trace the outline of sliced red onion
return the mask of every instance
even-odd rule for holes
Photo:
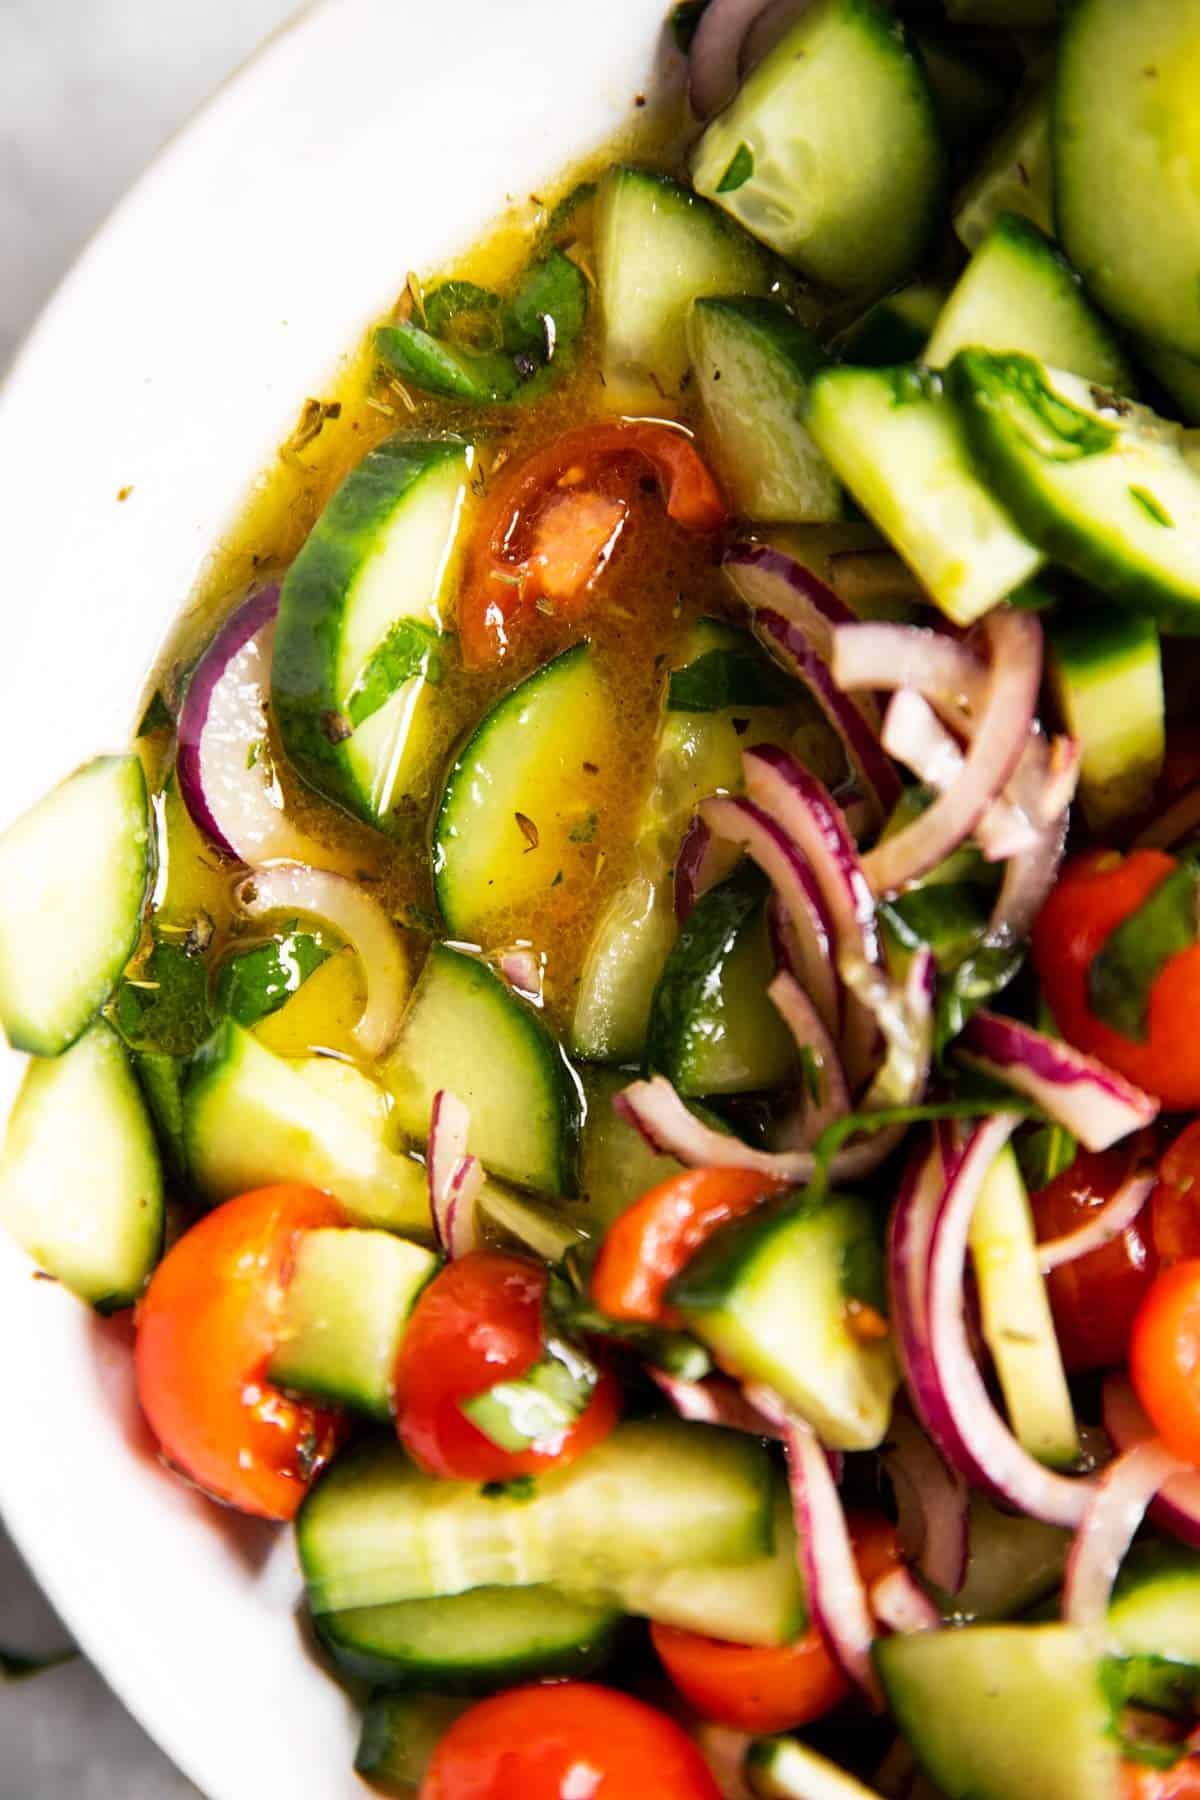
[[[769,0],[767,4],[746,34],[739,57],[739,77],[743,80],[782,38],[790,27],[811,2],[811,0]]]
[[[923,696],[908,688],[896,691],[885,715],[882,742],[887,752],[911,770],[927,786],[940,794],[949,792],[962,777],[965,760],[962,749]],[[987,861],[1000,861],[1030,850],[1038,843],[1039,831],[1033,822],[1002,796],[989,805],[977,824],[975,837]]]
[[[825,895],[808,861],[783,828],[765,809],[744,798],[715,797],[701,803],[700,818],[714,840],[733,844],[748,854],[767,875],[786,915],[788,963],[812,1000],[829,1032],[839,1032],[842,1013],[841,993],[833,960],[833,925]]]
[[[967,1485],[959,1474],[948,1466],[919,1425],[903,1411],[894,1415],[880,1456],[895,1491],[901,1547],[931,1583],[949,1594],[958,1593],[966,1576],[969,1550]]]
[[[1087,1629],[1103,1625],[1118,1571],[1153,1499],[1172,1478],[1186,1473],[1189,1468],[1157,1439],[1150,1438],[1133,1445],[1108,1464],[1096,1480],[1066,1564],[1062,1609],[1065,1622]]]
[[[279,596],[277,586],[252,595],[221,626],[196,665],[179,717],[176,765],[180,794],[194,822],[219,850],[251,866],[281,860],[336,867],[341,860],[303,833],[287,817],[269,754],[262,754],[267,741],[265,705],[269,694],[271,649]]]
[[[989,669],[965,643],[932,628],[898,624],[856,622],[837,626],[832,633],[831,668],[836,683],[846,691],[912,689],[925,697],[956,730],[967,726],[983,707],[989,682]]]
[[[1127,1374],[1115,1373],[1106,1377],[1103,1390],[1102,1412],[1105,1431],[1119,1453],[1156,1439],[1155,1428],[1141,1407]],[[1158,1493],[1151,1507],[1151,1517],[1160,1528],[1193,1547],[1200,1550],[1200,1471],[1186,1471],[1172,1476]]]
[[[1055,883],[1065,850],[1069,819],[1065,809],[1052,824],[1042,829],[1034,845],[1008,862],[984,940],[989,947],[1009,948],[1025,938]]]
[[[818,655],[828,662],[833,650],[835,627],[858,624],[857,615],[831,588],[798,559],[768,544],[735,544],[726,552],[722,566],[741,598],[755,614],[761,609],[778,613],[801,628]]]
[[[481,1241],[477,1203],[483,1183],[483,1166],[466,1150],[469,1116],[467,1108],[451,1091],[442,1089],[434,1095],[427,1146],[427,1178],[435,1236],[441,1250],[452,1260],[479,1248]]]
[[[955,1044],[963,1060],[1031,1099],[1092,1151],[1101,1151],[1152,1122],[1159,1112],[1159,1103],[1096,1059],[1021,1022],[985,1011],[974,1014]]]
[[[767,4],[767,0],[711,0],[702,15],[689,49],[688,93],[691,110],[701,120],[707,119],[727,105],[737,90],[739,57],[747,32]]]
[[[922,1631],[941,1628],[943,1620],[937,1607],[908,1568],[900,1564],[872,1584],[869,1594],[870,1608],[877,1622],[893,1632],[906,1635]]]
[[[850,1092],[835,1045],[813,1001],[794,977],[785,969],[777,973],[766,992],[790,1031],[799,1049],[811,1059],[811,1079],[816,1089],[815,1097],[809,1090],[809,1072],[802,1078],[799,1102],[777,1130],[774,1142],[782,1150],[810,1150],[827,1126],[851,1111]]]
[[[1154,1173],[1134,1173],[1123,1182],[1105,1204],[1090,1214],[1086,1223],[1075,1230],[1052,1239],[1040,1242],[1037,1247],[1040,1266],[1044,1274],[1104,1247],[1122,1235],[1141,1213],[1156,1184]]]
[[[674,869],[674,906],[677,923],[682,926],[701,897],[730,874],[738,861],[739,849],[722,838],[715,836],[698,814],[690,823],[681,842]]]
[[[1080,777],[1082,750],[1077,741],[1065,735],[1058,735],[1051,742],[1045,754],[1044,766],[1038,770],[1036,785],[1039,790],[1035,804],[1035,816],[1042,825],[1054,824],[1073,801]]]
[[[501,953],[498,960],[500,972],[504,979],[515,992],[536,1005],[541,1006],[543,999],[543,961],[528,943],[518,943]]]
[[[255,871],[239,884],[236,897],[244,913],[256,919],[280,911],[309,914],[331,925],[358,956],[365,982],[366,1002],[354,1030],[354,1038],[365,1056],[374,1060],[386,1054],[398,1032],[408,991],[408,975],[403,949],[396,929],[379,902],[361,886],[345,876],[297,863],[281,863]]]
[[[1194,834],[1200,825],[1200,785],[1187,791],[1177,799],[1135,839],[1135,847],[1168,849],[1185,838]]]
[[[760,1437],[782,1438],[783,1434],[777,1424],[752,1404],[737,1384],[722,1376],[711,1376],[700,1382],[686,1381],[649,1366],[647,1372],[682,1418],[690,1422],[706,1423]]]

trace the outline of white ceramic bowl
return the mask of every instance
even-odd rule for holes
[[[435,266],[503,209],[630,122],[635,95],[662,80],[664,0],[455,0],[328,0],[280,34],[171,145],[98,235],[40,320],[0,398],[4,633],[0,826],[86,757],[126,742],[143,676],[211,550],[310,394],[320,394],[370,319],[392,301],[408,269]],[[338,1800],[365,1793],[351,1772],[356,1725],[344,1698],[306,1653],[294,1613],[300,1588],[289,1539],[225,1516],[159,1469],[137,1416],[122,1329],[99,1324],[0,1240],[0,1356],[5,1404],[0,1509],[66,1622],[127,1705],[212,1800]],[[6,1101],[20,1076],[20,1059],[6,1052],[0,1065]]]

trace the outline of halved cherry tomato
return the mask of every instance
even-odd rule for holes
[[[719,1790],[700,1753],[680,1727],[663,1714],[624,1693],[586,1682],[516,1688],[478,1703],[456,1721],[438,1744],[420,1790],[421,1800],[629,1800],[720,1800]]]
[[[1139,907],[1178,866],[1175,859],[1157,850],[1138,850],[1123,858],[1111,850],[1087,853],[1067,866],[1032,929],[1034,963],[1055,1020],[1069,1042],[1097,1057],[1163,1101],[1169,1108],[1200,1109],[1200,1034],[1195,1027],[1200,1010],[1200,943],[1168,959],[1150,991],[1147,1041],[1137,1043],[1098,1020],[1089,1008],[1087,971],[1112,930]]]
[[[446,1266],[423,1291],[407,1324],[395,1370],[395,1398],[398,1434],[414,1460],[430,1474],[474,1481],[501,1481],[567,1464],[610,1433],[620,1413],[620,1390],[610,1374],[603,1373],[586,1409],[563,1435],[517,1453],[500,1448],[464,1416],[459,1404],[504,1380],[522,1377],[543,1355],[543,1307],[547,1278],[544,1268],[520,1257],[480,1250]]]
[[[688,530],[707,533],[719,529],[728,515],[716,482],[684,428],[648,421],[611,420],[570,430],[525,459],[504,468],[491,486],[470,552],[458,607],[458,630],[464,662],[473,668],[494,662],[505,654],[511,632],[540,599],[568,614],[604,568],[637,500],[639,476],[648,470],[658,482],[669,516]]]
[[[851,1690],[813,1623],[793,1644],[778,1646],[744,1646],[656,1623],[650,1627],[655,1647],[676,1689],[706,1718],[749,1733],[770,1733],[810,1723],[846,1699]],[[895,1529],[882,1515],[864,1511],[851,1515],[849,1522],[859,1571],[868,1588],[902,1560]]]
[[[1155,1250],[1164,1265],[1200,1256],[1200,1121],[1194,1121],[1176,1138],[1159,1163],[1159,1180],[1151,1200],[1151,1230]]]
[[[1200,1466],[1200,1259],[1190,1259],[1160,1271],[1135,1320],[1130,1346],[1129,1373],[1139,1400],[1165,1443],[1175,1454]]]
[[[1157,1273],[1158,1262],[1144,1214],[1113,1241],[1050,1272],[1047,1288],[1065,1366],[1072,1373],[1113,1367],[1125,1361],[1134,1318]],[[1061,1237],[1086,1224],[1088,1215],[1107,1203],[1130,1172],[1133,1158],[1125,1146],[1100,1153],[1079,1152],[1071,1166],[1031,1198],[1037,1234],[1040,1241]]]
[[[1122,1800],[1200,1800],[1200,1756],[1190,1755],[1183,1758],[1171,1768],[1160,1770],[1144,1764],[1125,1761],[1122,1765]]]
[[[693,1169],[657,1185],[621,1214],[607,1232],[592,1273],[591,1292],[596,1305],[611,1317],[645,1322],[676,1323],[663,1298],[669,1284],[705,1242],[721,1226],[753,1210],[763,1199],[786,1184],[746,1169]]]
[[[341,1413],[292,1399],[266,1381],[266,1368],[277,1337],[281,1305],[299,1237],[307,1230],[345,1225],[344,1211],[331,1196],[301,1185],[285,1184],[244,1194],[223,1204],[185,1232],[159,1265],[137,1310],[135,1359],[138,1391],[143,1411],[168,1460],[212,1496],[248,1513],[278,1520],[291,1519],[313,1480],[336,1451],[346,1432]]]

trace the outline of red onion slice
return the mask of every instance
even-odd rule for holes
[[[829,1032],[839,1031],[841,1019],[841,996],[833,959],[833,926],[825,896],[807,860],[785,831],[763,808],[743,798],[715,797],[701,803],[700,818],[715,840],[734,844],[749,855],[767,875],[786,915],[788,962],[812,1000]]]
[[[755,614],[761,609],[777,613],[800,627],[818,655],[828,662],[833,650],[835,627],[859,623],[853,610],[824,582],[796,558],[779,549],[766,544],[736,544],[727,551],[722,566],[741,598]]]
[[[738,861],[737,847],[714,834],[698,814],[692,820],[684,834],[676,860],[673,877],[674,907],[677,923],[682,926],[701,897],[730,874]]]
[[[1160,1110],[1158,1102],[1093,1057],[1015,1020],[982,1010],[972,1017],[955,1044],[963,1060],[1030,1098],[1092,1151],[1103,1150],[1152,1122]]]
[[[900,688],[894,695],[885,714],[882,742],[888,753],[909,768],[927,786],[940,794],[948,793],[961,778],[966,758],[955,739],[939,720],[928,702],[913,690]],[[978,822],[975,835],[986,860],[999,861],[1030,850],[1038,843],[1039,831],[1032,821],[1002,796],[991,803]]]
[[[1114,1583],[1121,1565],[1153,1499],[1172,1477],[1185,1473],[1188,1467],[1158,1440],[1153,1438],[1138,1442],[1109,1463],[1097,1479],[1068,1558],[1063,1589],[1063,1618],[1069,1623],[1085,1629],[1099,1628],[1105,1620]]]
[[[1154,1173],[1135,1173],[1128,1177],[1105,1203],[1091,1214],[1085,1224],[1073,1231],[1039,1243],[1037,1247],[1040,1268],[1045,1275],[1116,1240],[1140,1215],[1156,1184]]]
[[[907,1567],[897,1566],[875,1582],[869,1592],[870,1608],[877,1622],[896,1634],[907,1634],[941,1628],[943,1621],[938,1608]]]
[[[742,80],[776,45],[799,16],[804,12],[812,0],[769,0],[767,4],[746,34],[739,57],[739,76]]]
[[[706,1423],[756,1436],[778,1439],[784,1436],[776,1423],[752,1404],[738,1385],[723,1376],[711,1376],[700,1382],[687,1381],[648,1366],[647,1372],[681,1417],[690,1422]]]
[[[898,1530],[902,1548],[931,1583],[949,1594],[957,1594],[966,1577],[969,1551],[967,1487],[961,1476],[947,1465],[918,1424],[903,1411],[894,1415],[880,1456],[894,1489],[898,1513]]]
[[[543,1001],[543,962],[531,946],[525,943],[518,943],[500,954],[498,964],[502,977],[515,992],[532,1003],[540,1007]]]
[[[739,57],[744,39],[769,0],[711,0],[702,15],[689,49],[688,76],[688,96],[692,111],[701,121],[709,118],[729,103],[737,89]]]
[[[775,1142],[780,1150],[810,1150],[827,1126],[851,1111],[850,1092],[834,1043],[813,1001],[788,970],[779,971],[767,989],[768,997],[789,1029],[799,1049],[811,1058],[811,1066],[802,1079],[800,1099],[792,1114],[778,1127]],[[816,1093],[809,1091],[810,1080]]]
[[[837,626],[832,633],[831,666],[835,681],[845,691],[911,689],[923,695],[954,729],[966,728],[985,703],[989,678],[988,668],[966,644],[932,628],[898,624],[857,622]]]
[[[354,1030],[354,1038],[366,1058],[378,1059],[390,1048],[399,1030],[408,990],[408,973],[400,938],[387,914],[373,896],[347,877],[296,863],[282,863],[253,873],[242,881],[235,892],[239,904],[248,917],[259,918],[281,911],[309,914],[331,925],[358,956],[366,983],[366,1002]]]
[[[1114,1447],[1121,1452],[1156,1438],[1154,1426],[1142,1408],[1127,1374],[1119,1373],[1106,1376],[1103,1391],[1102,1412],[1104,1428]],[[1158,1493],[1150,1509],[1153,1520],[1160,1528],[1195,1548],[1200,1549],[1200,1471],[1186,1471],[1172,1476]]]
[[[262,754],[267,738],[265,706],[269,695],[271,648],[279,595],[276,586],[251,596],[224,622],[197,663],[179,716],[176,767],[181,797],[198,828],[221,851],[251,866],[283,860],[337,868],[343,860],[304,834],[287,818],[269,754]]]
[[[1068,812],[1064,810],[1056,821],[1042,830],[1032,848],[1015,856],[1008,862],[985,937],[987,946],[1008,948],[1024,939],[1054,885],[1065,850],[1069,820]]]
[[[887,1251],[890,1315],[906,1386],[918,1416],[948,1468],[961,1479],[972,1475],[975,1466],[952,1418],[930,1355],[927,1296],[930,1249],[934,1224],[946,1186],[947,1168],[936,1144],[924,1157],[913,1159],[905,1173],[889,1225]]]
[[[466,1151],[469,1115],[466,1107],[450,1090],[439,1090],[434,1098],[427,1147],[427,1178],[435,1236],[441,1250],[453,1260],[478,1248],[481,1242],[477,1203],[483,1183],[483,1170],[477,1159]]]

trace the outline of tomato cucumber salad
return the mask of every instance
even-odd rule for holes
[[[667,22],[689,103],[650,95],[627,140],[524,204],[449,272],[411,275],[331,398],[313,399],[154,675],[132,748],[81,768],[0,838],[0,1023],[29,1064],[0,1157],[0,1217],[43,1278],[128,1321],[141,1405],[165,1467],[220,1504],[294,1529],[306,1633],[363,1711],[356,1771],[379,1792],[429,1800],[1157,1800],[1200,1796],[1200,432],[1200,0],[684,1]]]

